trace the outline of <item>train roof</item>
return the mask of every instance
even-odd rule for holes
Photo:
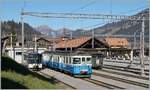
[[[64,51],[46,51],[42,53],[44,54],[49,53],[50,54],[63,55],[67,55],[78,56],[76,55],[85,56],[92,56],[90,54],[81,52],[76,52]]]

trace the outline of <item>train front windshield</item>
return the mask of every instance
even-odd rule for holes
[[[39,54],[30,54],[28,57],[28,63],[32,63],[30,64],[37,63],[41,63],[41,58],[43,57]]]
[[[79,58],[73,58],[73,64],[81,64],[81,59]]]

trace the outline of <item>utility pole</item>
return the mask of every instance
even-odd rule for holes
[[[52,42],[51,47],[51,51],[55,51],[55,34],[54,36],[55,32],[54,34],[55,31],[52,31],[51,35],[52,33]]]
[[[136,39],[136,35],[138,31],[134,32],[134,44],[133,49],[136,49],[137,45],[136,41],[137,43]]]
[[[65,38],[64,42],[65,40],[65,51],[67,51],[67,43],[66,45],[67,41]]]
[[[142,23],[142,27],[141,38],[141,52],[140,56],[141,54],[140,60],[141,58],[141,75],[143,76],[145,74],[144,71],[144,31],[145,27],[144,22],[145,19],[143,15]]]
[[[92,30],[92,48],[94,48],[94,30]]]
[[[11,51],[11,55],[13,58],[13,51],[12,40],[12,32],[10,36],[10,41]]]
[[[72,41],[72,30],[71,33],[71,38],[70,38]],[[70,49],[71,51],[72,53],[72,45]]]
[[[34,51],[37,52],[37,38],[35,33],[35,46]]]
[[[148,44],[149,50],[148,49],[149,53],[149,58],[148,56],[149,64],[149,69],[150,67],[150,27],[149,28],[149,46]],[[149,6],[150,7],[150,0],[148,0]],[[149,19],[150,17],[150,9],[149,10]],[[150,85],[150,80],[149,81],[149,87]],[[149,74],[149,79],[150,79],[150,75]],[[150,25],[150,24],[149,22],[149,27]],[[150,68],[149,71],[150,73]],[[149,21],[150,22],[150,18]]]
[[[0,20],[0,44],[1,42],[0,47],[2,47],[2,44],[1,39],[2,39],[1,36],[2,38],[1,33],[1,17]],[[3,48],[0,48],[0,66],[1,64],[1,57]]]
[[[136,49],[136,33],[134,33],[134,43],[133,50]]]
[[[23,8],[22,10],[21,16],[22,26],[22,58],[21,62],[23,65],[24,55],[24,26],[23,13]]]
[[[52,39],[52,51],[55,51],[54,46],[54,38],[52,36],[53,41]]]

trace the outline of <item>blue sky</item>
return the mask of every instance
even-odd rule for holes
[[[83,13],[110,14],[128,15],[132,15],[144,9],[149,7],[148,0],[6,0],[0,0],[1,16],[2,20],[12,20],[19,22],[20,20],[20,16],[21,8],[23,8],[24,6],[25,11],[45,12],[61,12],[65,13],[66,12]],[[79,19],[55,19],[51,18],[49,19],[26,16],[25,18],[25,22],[29,23],[31,26],[35,27],[41,25],[47,25],[52,28],[52,29],[57,30],[64,27],[75,30],[76,29],[88,29],[100,26],[106,23],[110,22],[110,20],[101,20]],[[24,2],[24,1],[25,1],[25,5]]]

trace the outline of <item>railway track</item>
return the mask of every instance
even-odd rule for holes
[[[58,81],[69,87],[69,89],[78,89],[74,87],[61,81],[55,78],[57,81]],[[40,72],[36,72],[39,74],[45,77],[50,78],[54,78],[54,77],[51,76],[39,71]]]
[[[144,83],[134,81],[121,78],[113,76],[100,73],[97,73],[93,72],[93,75],[103,77],[108,79],[112,79],[118,81],[124,82],[130,84],[140,86],[145,88],[149,88],[149,85]]]
[[[95,87],[110,89],[114,89],[115,90],[115,89],[119,90],[122,89],[126,89],[130,87],[131,86],[136,86],[137,89],[137,87],[144,88],[148,88],[148,85],[143,85],[143,83],[132,82],[127,80],[115,78],[111,76],[103,74],[95,73],[94,72],[92,76],[89,80],[89,78],[81,78],[83,79],[79,78],[73,78],[76,79],[76,80],[72,82],[76,83],[75,82],[77,79],[78,81],[83,80],[85,82],[89,83],[88,86],[91,82],[91,84],[95,85]],[[61,81],[58,79],[55,78],[59,78],[56,76],[57,77],[53,77],[54,74],[51,72],[53,74],[47,74],[48,72],[46,71],[50,71],[49,72],[53,70],[44,70],[47,72],[43,72],[41,71],[37,72],[37,73],[42,75],[48,78],[54,78],[60,82],[64,84],[70,88],[71,89],[77,89],[79,88],[75,85],[69,84],[71,83],[66,83],[64,80],[64,83],[61,79]],[[114,82],[111,83],[111,79],[113,79]],[[97,78],[99,78],[99,77],[103,78],[102,80]],[[60,76],[64,77],[65,78],[67,77],[65,77],[61,75],[58,76]],[[71,78],[69,75],[65,75],[65,76],[69,76]],[[57,72],[56,75],[59,75],[58,74]],[[129,87],[126,86],[129,85]],[[82,84],[77,84],[80,85]],[[107,80],[109,81],[106,81]],[[115,82],[117,83],[114,83]],[[124,83],[126,84],[123,84]]]
[[[111,69],[118,70],[122,71],[131,72],[135,74],[139,74],[140,76],[141,73],[139,69],[133,69],[122,67],[113,66],[109,65],[105,65],[103,68]],[[145,75],[149,76],[147,75],[149,75],[149,71],[147,70],[145,70]]]
[[[110,89],[125,89],[125,88],[114,85],[103,82],[98,80],[85,78],[83,80],[90,82],[99,86],[100,86]]]
[[[128,72],[124,71],[123,71],[118,70],[120,71],[116,70],[107,69],[103,68],[103,69],[99,71],[103,71],[109,73],[120,75],[131,77],[145,80],[149,80],[149,79],[148,75],[147,77],[145,76],[146,77],[139,75]]]

